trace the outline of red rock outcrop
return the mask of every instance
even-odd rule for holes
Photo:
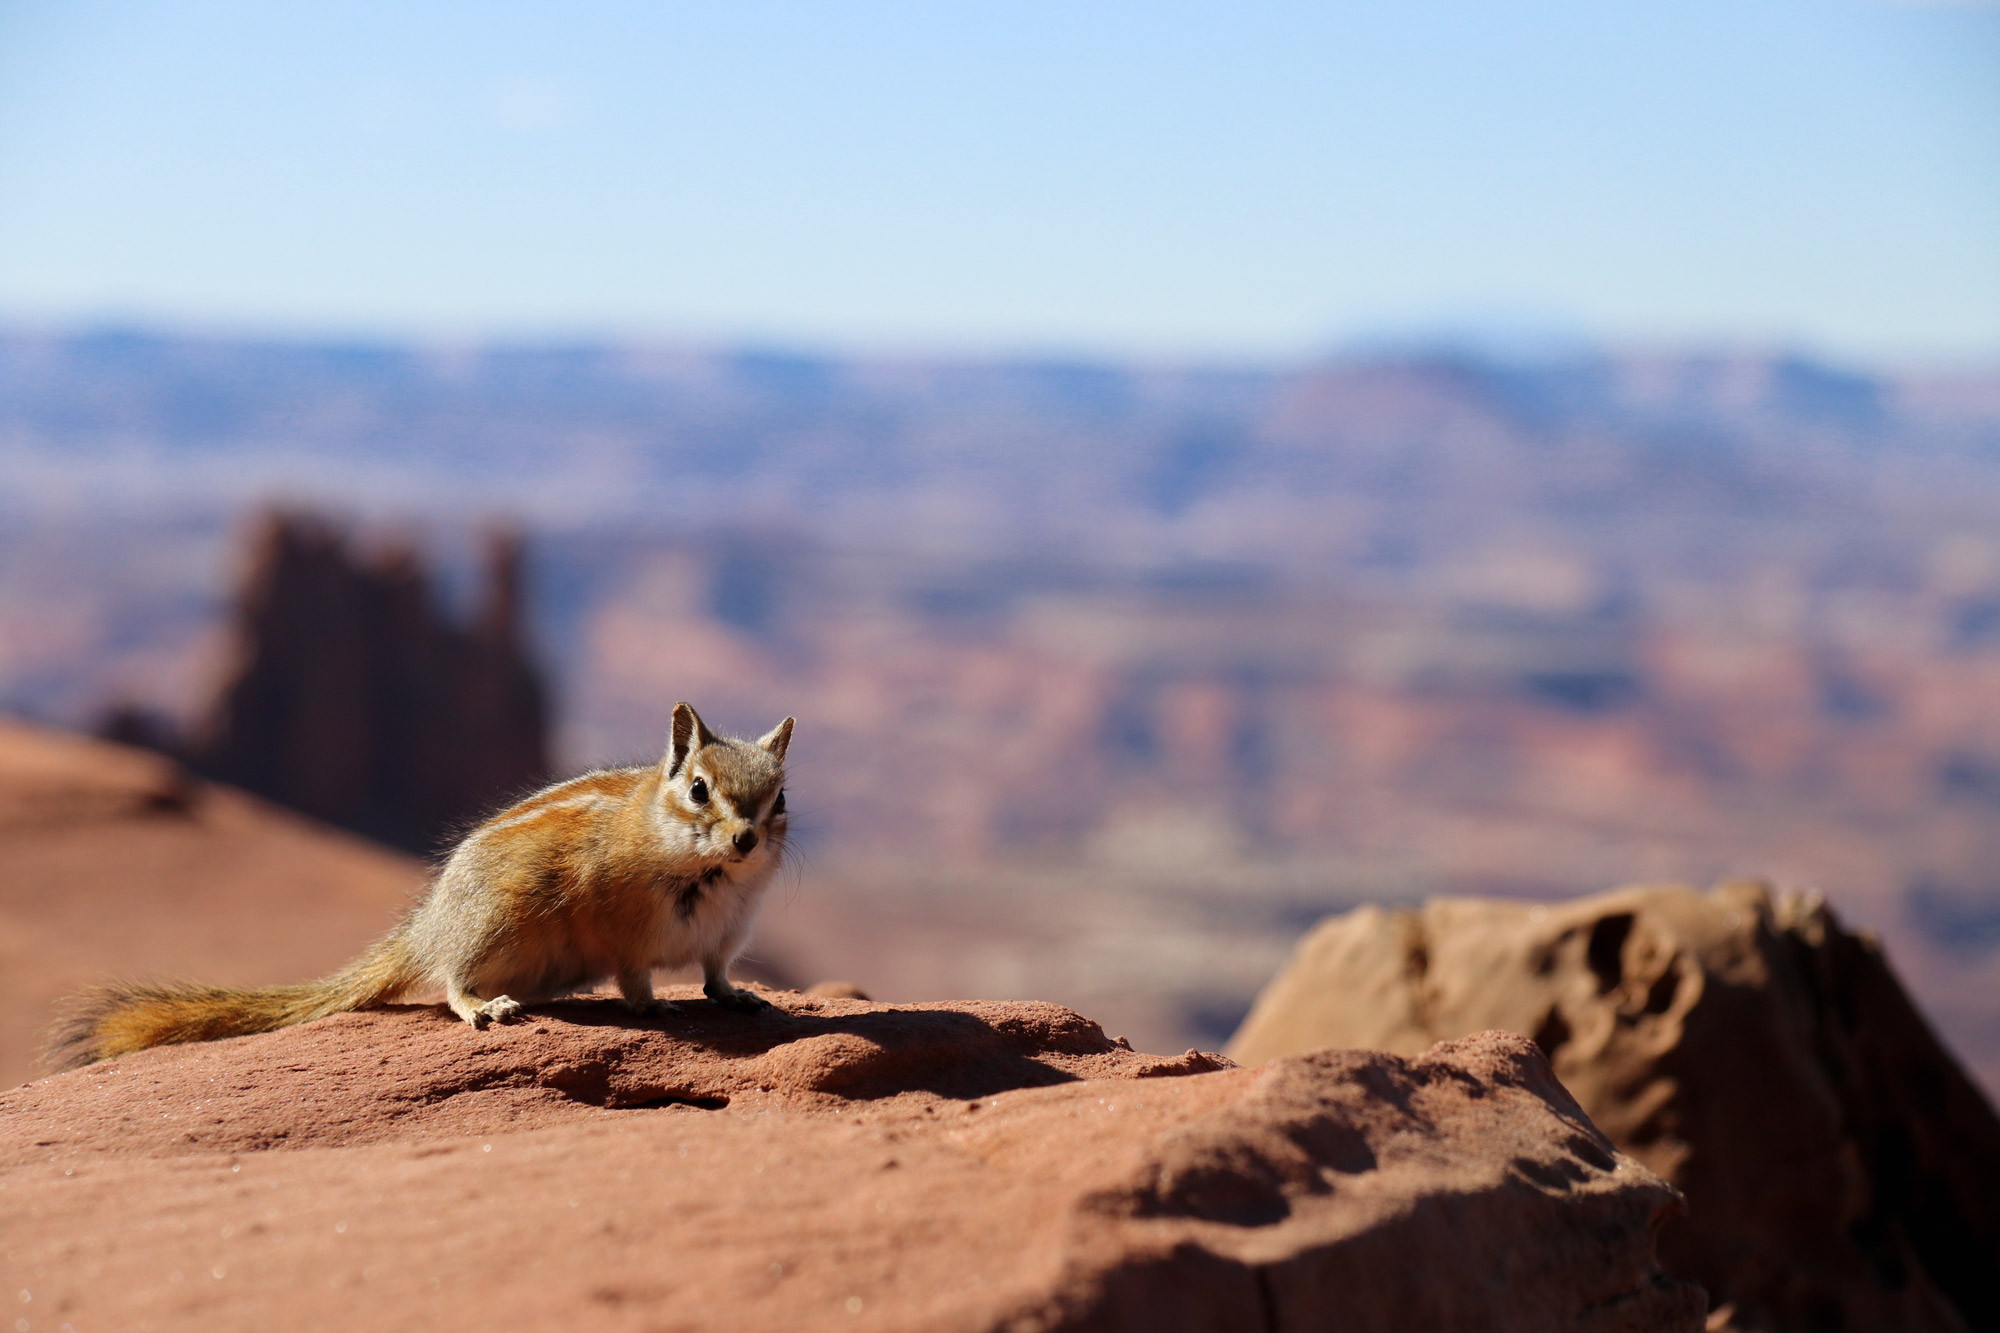
[[[434,851],[456,829],[549,777],[545,689],[522,644],[520,546],[508,537],[489,545],[485,603],[467,628],[451,624],[436,605],[422,565],[408,549],[358,557],[335,529],[305,516],[269,516],[255,541],[251,569],[237,607],[238,664],[188,753],[195,766],[211,776],[326,821],[411,850]]]
[[[1698,1330],[1701,1291],[1658,1273],[1653,1241],[1680,1201],[1652,1172],[1612,1152],[1525,1040],[1491,1033],[1416,1056],[1327,1051],[1242,1070],[1215,1056],[1143,1056],[1056,1005],[980,1003],[901,1007],[772,991],[777,1010],[751,1018],[723,1013],[687,990],[684,1015],[642,1024],[607,999],[548,1006],[518,1025],[475,1032],[434,1008],[355,1013],[264,1036],[146,1052],[0,1093],[0,1264],[9,1298],[36,1328],[268,1329],[489,1327],[635,1329],[1248,1329]]]
[[[225,984],[268,984],[319,975],[344,962],[391,922],[425,878],[422,864],[224,787],[203,783],[160,755],[0,720],[0,1086],[10,1086],[38,1072],[34,1056],[58,998],[111,975],[189,976]]]
[[[1497,1027],[1534,1038],[1591,1118],[1618,1146],[1684,1190],[1692,1216],[1661,1240],[1667,1271],[1700,1280],[1715,1307],[1717,1329],[1958,1333],[2000,1326],[2000,1121],[1909,1000],[1874,941],[1848,932],[1816,899],[1774,898],[1759,884],[1727,884],[1707,893],[1676,886],[1627,889],[1561,904],[1437,899],[1418,911],[1361,910],[1321,923],[1260,998],[1229,1049],[1246,1063],[1347,1044],[1414,1053],[1446,1038]]]

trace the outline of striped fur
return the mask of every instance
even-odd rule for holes
[[[531,1004],[615,980],[627,1004],[641,1015],[673,1011],[652,995],[652,970],[700,964],[708,996],[734,1009],[764,1008],[765,1001],[730,984],[726,971],[746,943],[764,891],[780,864],[788,828],[781,795],[792,718],[755,742],[715,736],[685,702],[676,706],[668,752],[657,765],[595,772],[546,788],[483,822],[457,846],[426,894],[399,925],[349,966],[315,982],[237,990],[191,983],[113,983],[76,998],[52,1034],[51,1059],[65,1068],[160,1045],[262,1032],[348,1010],[377,1006],[417,990],[441,989],[451,1010],[473,1026],[511,1019]]]

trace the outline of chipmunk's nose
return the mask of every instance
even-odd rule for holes
[[[733,845],[740,854],[748,855],[758,845],[759,837],[755,829],[745,828],[734,836]]]

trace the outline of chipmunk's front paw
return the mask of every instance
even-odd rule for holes
[[[685,1012],[677,1002],[658,998],[654,998],[638,1002],[627,1001],[628,1006],[636,1016],[643,1018],[658,1018],[683,1014]]]
[[[741,1012],[756,1012],[773,1008],[770,1002],[750,990],[732,987],[725,989],[719,987],[705,992],[709,997],[723,1007]]]
[[[508,996],[502,995],[482,1003],[476,1025],[482,1027],[490,1023],[506,1023],[519,1016],[524,1011],[521,1003]]]

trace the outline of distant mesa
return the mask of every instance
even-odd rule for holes
[[[163,722],[129,709],[113,709],[99,729],[108,738],[178,752],[198,772],[385,843],[419,852],[435,852],[470,821],[549,778],[547,689],[522,640],[521,542],[512,535],[494,536],[487,547],[484,597],[470,624],[453,624],[438,605],[425,566],[407,547],[359,554],[335,526],[307,514],[273,513],[261,520],[235,611],[236,658],[207,715],[188,738],[177,742]]]
[[[1820,902],[1741,882],[1707,892],[1676,886],[1625,889],[1559,904],[1440,898],[1415,911],[1360,910],[1322,922],[1260,998],[1229,1049],[1242,1062],[1271,1059],[1332,1044],[1416,1053],[1443,1039],[1497,1027],[1534,1038],[1599,1129],[1687,1194],[1691,1220],[1661,1237],[1665,1269],[1706,1286],[1719,1329],[1936,1331],[2000,1327],[2000,1118],[1920,1016],[1872,938],[1848,932]]]

